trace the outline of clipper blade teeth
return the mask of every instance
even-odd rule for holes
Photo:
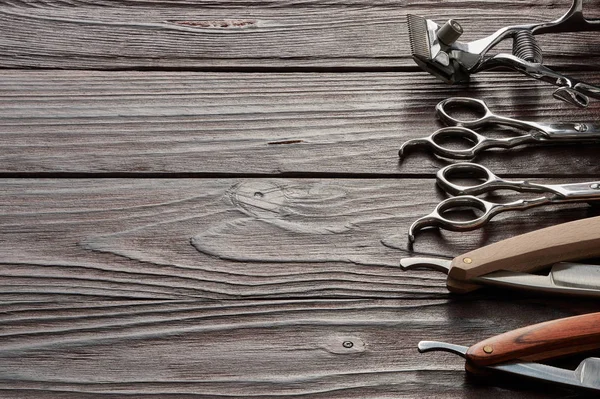
[[[410,14],[408,14],[407,17],[408,29],[411,51],[413,58],[414,56],[430,60],[431,58],[431,54],[429,37],[426,18]]]

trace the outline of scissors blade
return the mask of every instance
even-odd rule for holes
[[[541,141],[549,140],[564,141],[584,141],[588,140],[593,141],[598,141],[600,138],[600,124],[581,122],[576,122],[574,123],[557,123],[542,125],[540,123],[541,129],[537,132],[532,132],[532,135],[537,139]]]
[[[600,200],[600,181],[591,181],[589,182],[573,183],[565,184],[541,185],[537,187],[544,187],[547,192],[552,192],[558,195],[552,200],[556,202],[568,202],[595,201]]]

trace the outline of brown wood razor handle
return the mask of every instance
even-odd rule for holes
[[[470,347],[467,352],[466,358],[469,363],[477,367],[491,365],[517,359],[531,361],[543,360],[565,355],[587,351],[600,348],[600,312],[549,321],[525,327],[507,332],[482,341]]]
[[[519,272],[532,272],[557,262],[581,259],[600,256],[600,216],[557,225],[510,238],[469,252],[454,258],[448,276],[448,289],[465,292],[463,284],[474,278],[494,271],[503,270]]]

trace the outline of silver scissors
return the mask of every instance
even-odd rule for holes
[[[451,159],[472,159],[481,151],[490,148],[510,148],[525,144],[555,144],[559,142],[600,141],[600,124],[584,122],[564,123],[551,123],[547,124],[520,120],[493,114],[484,101],[478,99],[465,97],[452,97],[438,103],[436,107],[436,115],[447,127],[439,129],[427,137],[406,141],[399,150],[399,156],[401,160],[409,148],[417,146],[426,146],[431,148],[434,154]],[[508,126],[522,129],[527,132],[517,136],[505,138],[490,138],[478,133],[472,129],[491,125]],[[458,106],[470,109],[483,116],[470,120],[464,120],[453,117],[447,111],[454,106]],[[440,143],[446,138],[452,138],[464,141],[468,148],[459,149],[447,147]]]
[[[455,196],[442,200],[430,214],[419,219],[410,226],[408,235],[410,242],[414,241],[416,232],[428,227],[437,227],[452,231],[467,231],[476,229],[483,226],[496,215],[502,212],[516,210],[523,210],[544,205],[569,202],[584,202],[600,200],[600,181],[579,183],[546,185],[523,181],[515,181],[502,179],[494,174],[488,169],[481,165],[472,163],[456,163],[445,167],[438,171],[436,177],[437,184],[445,191]],[[519,192],[526,192],[543,193],[544,195],[529,199],[522,199],[505,203],[494,203],[475,196],[500,189],[507,189]],[[473,217],[468,220],[453,220],[445,216],[455,209],[474,211]],[[462,185],[451,181],[458,176],[463,177],[467,175],[473,178],[482,179],[483,183],[471,185]]]

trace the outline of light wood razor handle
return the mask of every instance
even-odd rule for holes
[[[507,332],[503,334],[487,339],[472,346],[467,350],[466,359],[472,366],[487,366],[517,359],[531,361],[537,361],[600,348],[600,313],[592,313],[584,315],[554,320],[525,327]]]
[[[471,279],[494,271],[503,270],[519,272],[531,272],[558,262],[574,260],[600,256],[600,216],[576,221],[560,224],[510,238],[469,252],[454,258],[449,272],[448,287],[451,291],[460,292],[465,292],[465,284]]]

